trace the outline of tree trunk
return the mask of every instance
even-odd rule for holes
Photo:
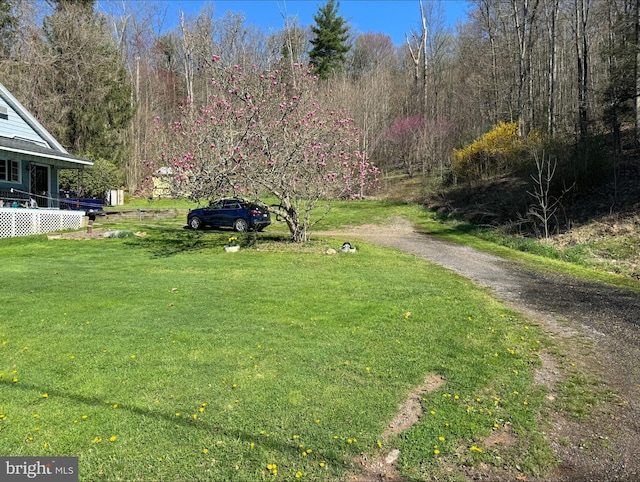
[[[549,46],[549,52],[547,78],[548,85],[547,92],[547,130],[550,137],[554,136],[556,129],[556,106],[555,102],[557,75],[557,64],[556,60],[557,54],[557,23],[559,4],[559,0],[552,0],[551,5],[551,10],[548,14],[548,22],[547,22]]]
[[[577,65],[578,83],[578,113],[579,137],[582,142],[588,138],[588,43],[586,30],[588,18],[589,4],[589,0],[575,0],[575,44]]]
[[[533,0],[532,6],[529,0],[512,0],[511,4],[513,12],[514,23],[518,44],[518,74],[517,97],[518,123],[519,136],[524,136],[530,128],[532,106],[530,102],[532,94],[530,91],[530,53],[535,17],[539,0]],[[524,89],[528,89],[527,93]]]
[[[635,23],[635,37],[636,53],[634,70],[636,86],[635,95],[635,136],[636,146],[640,145],[640,46],[640,0],[635,0],[635,7],[634,17]]]

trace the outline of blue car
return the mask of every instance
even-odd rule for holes
[[[208,207],[194,209],[189,211],[187,219],[187,223],[189,227],[195,230],[200,229],[206,226],[218,228],[228,227],[238,232],[243,232],[251,230],[261,231],[271,223],[269,212],[257,205],[245,200],[232,198],[234,199],[222,199],[211,202]]]

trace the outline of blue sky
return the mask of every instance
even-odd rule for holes
[[[339,13],[348,20],[352,29],[359,33],[371,32],[388,34],[396,45],[404,43],[406,33],[420,30],[420,9],[418,0],[341,0]],[[221,17],[228,11],[245,14],[247,24],[255,25],[267,32],[281,30],[284,24],[283,13],[297,17],[299,26],[307,26],[313,24],[313,15],[317,13],[319,8],[327,0],[219,0],[213,2],[215,17]],[[155,2],[167,8],[168,20],[177,19],[181,10],[192,16],[197,14],[206,2],[197,0],[161,0]],[[463,0],[442,0],[440,4],[447,24],[453,28],[458,20],[464,20],[468,2]],[[425,0],[425,7],[429,1]]]

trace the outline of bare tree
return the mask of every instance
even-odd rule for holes
[[[552,183],[557,167],[557,162],[544,154],[540,157],[534,151],[534,156],[536,167],[536,176],[531,176],[534,182],[533,191],[526,191],[533,199],[533,204],[530,205],[528,214],[542,226],[542,233],[545,240],[550,239],[552,222],[555,217],[560,206],[560,199],[553,197],[551,193],[552,187]]]

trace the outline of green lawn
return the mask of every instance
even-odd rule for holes
[[[221,249],[230,234],[183,230],[184,219],[128,227],[148,232],[145,238],[80,241],[48,239],[44,236],[0,240],[3,284],[0,301],[0,455],[78,455],[81,480],[342,480],[358,470],[353,458],[364,452],[372,457],[398,447],[401,451],[399,466],[408,480],[458,476],[444,471],[445,461],[455,465],[485,463],[518,468],[526,474],[541,474],[554,462],[537,426],[545,392],[532,384],[532,373],[545,342],[537,328],[514,315],[469,282],[435,266],[396,251],[362,244],[356,253],[324,255],[331,239],[300,248],[271,240],[269,229],[253,246],[231,255]],[[447,383],[436,392],[422,396],[424,417],[408,431],[385,442],[381,435],[407,396],[429,374],[441,375]],[[483,444],[486,437],[503,430],[519,436],[517,445],[506,448]],[[407,208],[389,206],[374,216],[393,215]],[[372,221],[363,212],[356,217],[364,222]]]

